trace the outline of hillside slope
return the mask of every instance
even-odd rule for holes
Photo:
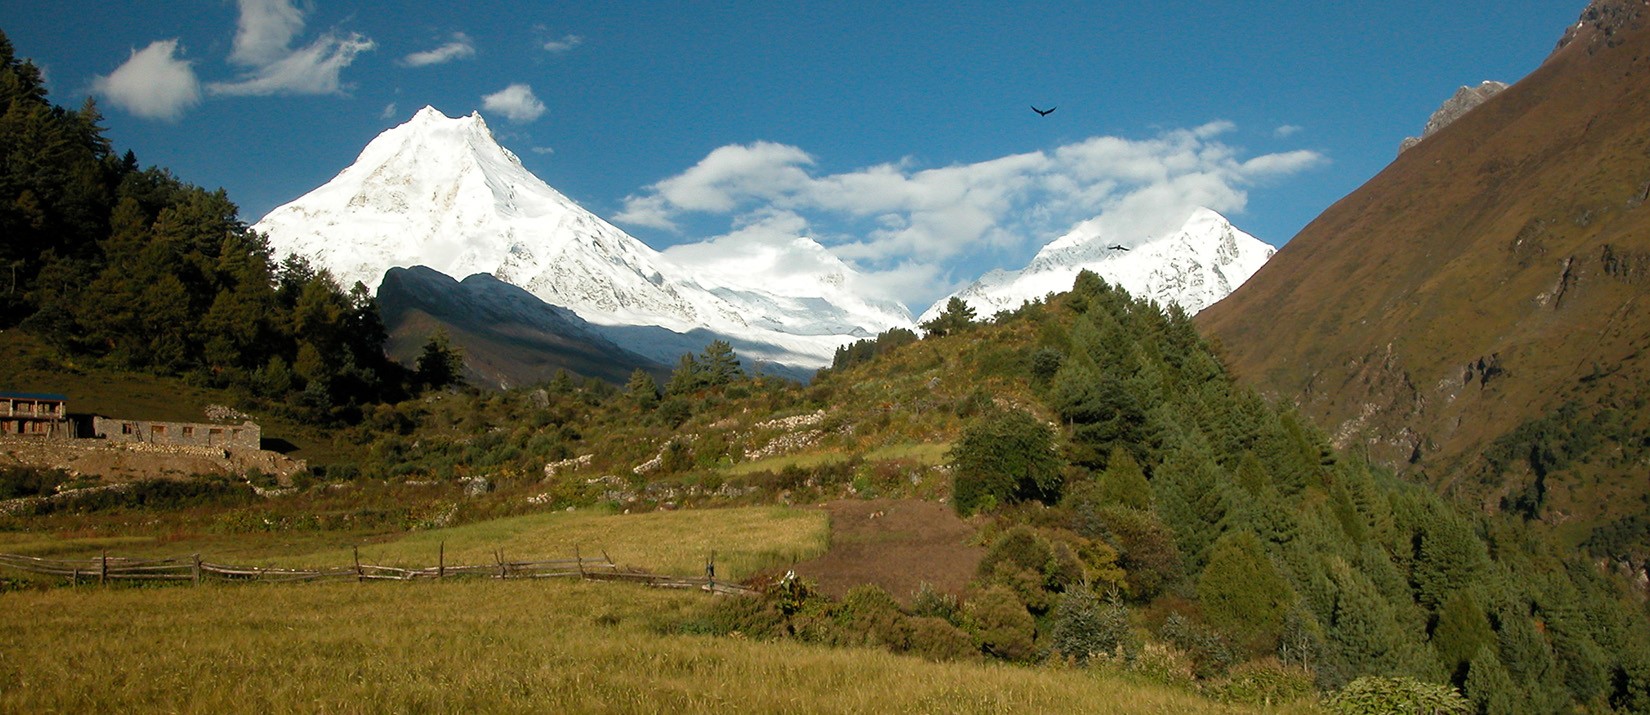
[[[1305,228],[1239,291],[1199,316],[1199,324],[1223,344],[1232,370],[1268,394],[1292,401],[1329,428],[1338,444],[1425,476],[1493,506],[1511,507],[1558,522],[1577,516],[1581,525],[1643,509],[1647,436],[1644,402],[1650,394],[1650,313],[1644,312],[1650,281],[1650,115],[1650,11],[1637,1],[1594,3],[1542,67],[1408,152]]]

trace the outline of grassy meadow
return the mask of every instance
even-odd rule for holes
[[[197,587],[25,591],[0,594],[0,709],[9,712],[512,712],[1074,712],[1169,713],[1239,712],[1188,693],[1097,671],[931,662],[869,649],[841,649],[670,633],[670,627],[705,605],[709,595],[651,590],[627,584],[471,580],[448,582],[288,585],[212,585]]]

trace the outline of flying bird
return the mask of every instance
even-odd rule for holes
[[[1118,250],[1126,252],[1130,250],[1129,248],[1120,244],[1113,244],[1108,247],[1109,250],[1118,251]]]
[[[1046,116],[1055,111],[1058,107],[1051,107],[1046,110],[1040,109],[1033,105],[1031,107],[1033,111],[1037,113],[1041,116]]]

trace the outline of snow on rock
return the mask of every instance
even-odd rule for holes
[[[276,255],[298,254],[327,269],[346,286],[358,281],[374,289],[389,268],[424,265],[456,278],[483,272],[523,288],[548,303],[570,309],[621,346],[667,364],[715,339],[727,339],[746,360],[806,369],[828,365],[839,345],[911,324],[909,312],[900,304],[862,299],[852,290],[859,274],[806,237],[749,246],[744,253],[717,257],[687,250],[682,261],[673,260],[585,210],[529,172],[516,156],[498,144],[479,113],[452,119],[427,106],[407,122],[375,137],[352,165],[324,185],[268,214],[253,227],[268,235]]]
[[[988,317],[1000,311],[1015,309],[1027,301],[1070,290],[1078,273],[1086,269],[1140,297],[1152,299],[1163,305],[1174,304],[1193,314],[1225,297],[1250,277],[1276,252],[1273,247],[1238,229],[1217,212],[1202,208],[1193,211],[1181,228],[1166,235],[1142,241],[1120,241],[1094,230],[1091,221],[1046,245],[1021,271],[995,270],[955,294],[973,308],[977,316]],[[918,320],[925,322],[940,314],[951,295],[936,302]]]

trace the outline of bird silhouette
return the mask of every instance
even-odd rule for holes
[[[1046,110],[1040,109],[1033,105],[1031,107],[1033,111],[1037,113],[1041,116],[1046,116],[1051,113],[1055,111],[1057,107],[1052,107]]]

